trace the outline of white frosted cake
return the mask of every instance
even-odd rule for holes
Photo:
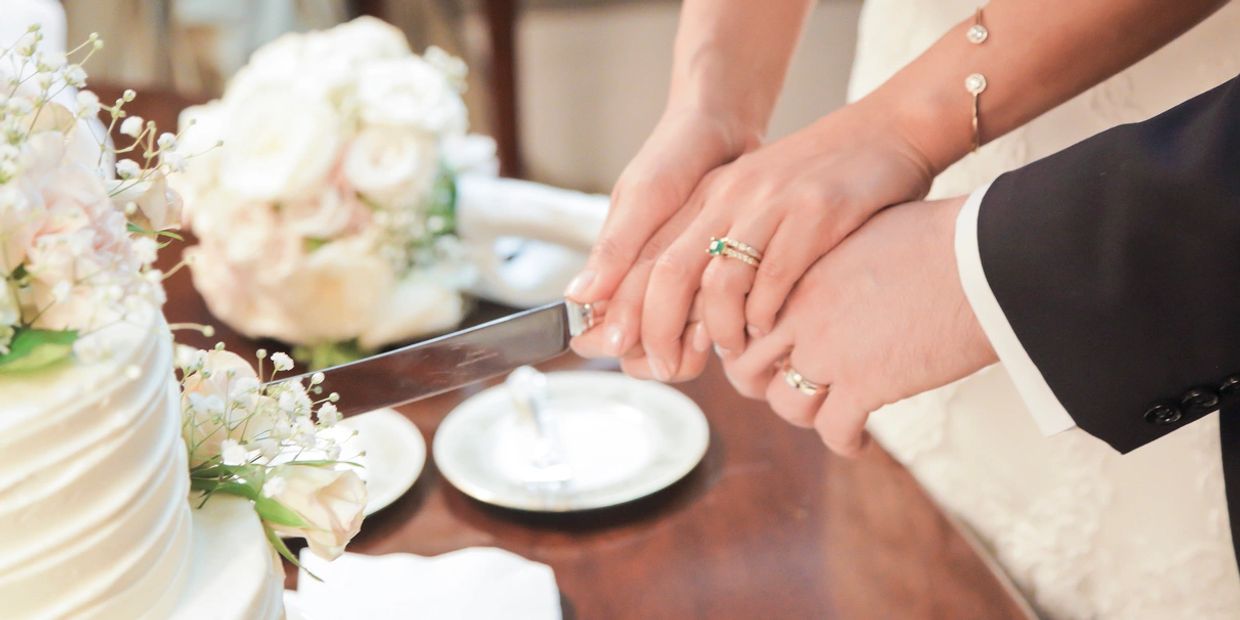
[[[281,601],[283,569],[247,499],[215,496],[200,510],[190,506],[186,449],[181,433],[181,414],[170,333],[160,313],[150,310],[88,336],[110,353],[107,361],[94,363],[70,362],[45,370],[0,376],[0,618],[162,618],[262,619],[283,617]]]

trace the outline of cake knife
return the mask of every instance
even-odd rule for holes
[[[593,308],[588,304],[579,304],[566,300],[523,311],[469,328],[323,370],[322,394],[337,392],[342,396],[337,405],[341,414],[346,416],[403,404],[430,397],[499,375],[524,365],[545,361],[566,352],[571,338],[589,329],[595,321]],[[300,380],[307,386],[312,372],[279,380],[273,382]]]

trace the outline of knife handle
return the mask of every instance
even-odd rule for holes
[[[597,320],[593,304],[587,303],[581,304],[566,299],[564,303],[566,307],[569,327],[569,332],[571,336],[575,337],[583,333],[593,327]]]

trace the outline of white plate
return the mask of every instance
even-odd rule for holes
[[[382,409],[342,419],[337,426],[357,431],[357,435],[344,452],[359,450],[365,453],[359,460],[365,469],[359,474],[366,480],[368,497],[365,514],[369,515],[393,503],[412,488],[424,467],[426,458],[426,444],[420,432],[410,420],[393,409]]]
[[[573,471],[573,479],[556,489],[527,484],[523,472],[529,472],[534,433],[529,424],[519,417],[503,384],[475,395],[453,410],[438,428],[433,443],[434,458],[445,479],[466,494],[486,503],[525,511],[564,512],[615,506],[655,493],[683,478],[700,462],[709,444],[709,428],[698,405],[675,389],[656,382],[639,381],[614,372],[579,371],[548,373],[548,412],[554,414],[566,461]]]

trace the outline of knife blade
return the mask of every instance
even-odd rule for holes
[[[403,404],[444,393],[506,372],[521,366],[545,361],[566,352],[571,338],[589,329],[595,319],[590,305],[561,301],[524,311],[459,331],[323,370],[322,394],[339,393],[338,410],[345,416]],[[272,382],[301,380],[307,386],[313,372]]]

